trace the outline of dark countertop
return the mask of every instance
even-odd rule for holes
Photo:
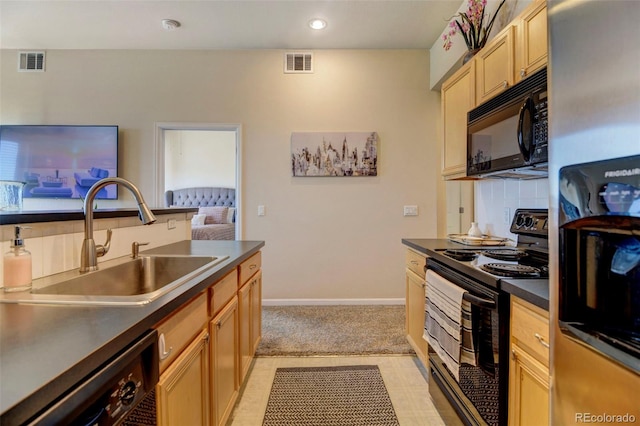
[[[503,279],[501,282],[501,288],[511,294],[529,302],[539,307],[548,311],[549,309],[549,283],[548,279]]]
[[[500,281],[500,288],[506,292],[529,302],[545,310],[549,310],[549,284],[548,279],[516,279],[502,278]],[[452,266],[455,265],[454,261],[443,255],[441,252],[447,249],[490,249],[490,246],[470,246],[450,241],[446,239],[402,239],[403,244],[427,256],[431,256]],[[472,275],[478,275],[478,271],[468,271]]]
[[[21,424],[76,384],[172,312],[225,275],[264,246],[263,241],[196,241],[186,240],[142,252],[148,254],[228,255],[229,258],[169,293],[143,306],[111,307],[60,306],[46,305],[0,304],[0,425]]]
[[[77,210],[61,211],[33,211],[11,212],[0,212],[0,224],[5,225],[27,223],[52,222],[59,221],[84,220],[85,217],[82,209]],[[102,209],[94,211],[94,219],[126,217],[137,217],[139,213],[137,209]],[[157,215],[161,215],[177,213],[182,213],[197,212],[199,208],[151,208],[152,212]]]

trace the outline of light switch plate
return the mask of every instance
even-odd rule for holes
[[[167,228],[168,230],[175,229],[176,227],[176,220],[174,219],[169,219],[167,222]]]
[[[414,205],[405,205],[403,210],[404,214],[404,216],[417,216],[418,214],[418,206]]]
[[[263,205],[259,205],[258,208],[258,216],[265,216],[265,206]]]

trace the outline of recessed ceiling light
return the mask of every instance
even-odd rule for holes
[[[326,21],[322,19],[317,18],[315,19],[310,20],[308,24],[310,28],[317,30],[319,30],[323,29],[327,26],[327,22]]]
[[[181,26],[180,22],[177,21],[172,19],[164,19],[160,22],[162,22],[162,27],[166,30],[173,30]]]

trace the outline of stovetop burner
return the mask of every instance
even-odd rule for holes
[[[510,277],[525,277],[536,278],[541,276],[541,269],[531,266],[519,264],[497,263],[487,263],[480,266],[485,271],[495,275]]]
[[[448,249],[444,251],[444,254],[456,260],[461,261],[470,261],[476,259],[479,255],[475,252],[470,250],[458,249]]]
[[[491,250],[485,250],[482,254],[487,257],[499,260],[510,261],[516,261],[529,255],[525,251],[517,249],[493,249]]]

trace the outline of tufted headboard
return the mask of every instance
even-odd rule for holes
[[[169,190],[165,191],[165,206],[168,207],[176,206],[181,207],[194,207],[217,206],[236,207],[236,192],[234,188],[204,187],[194,187],[181,189]]]

